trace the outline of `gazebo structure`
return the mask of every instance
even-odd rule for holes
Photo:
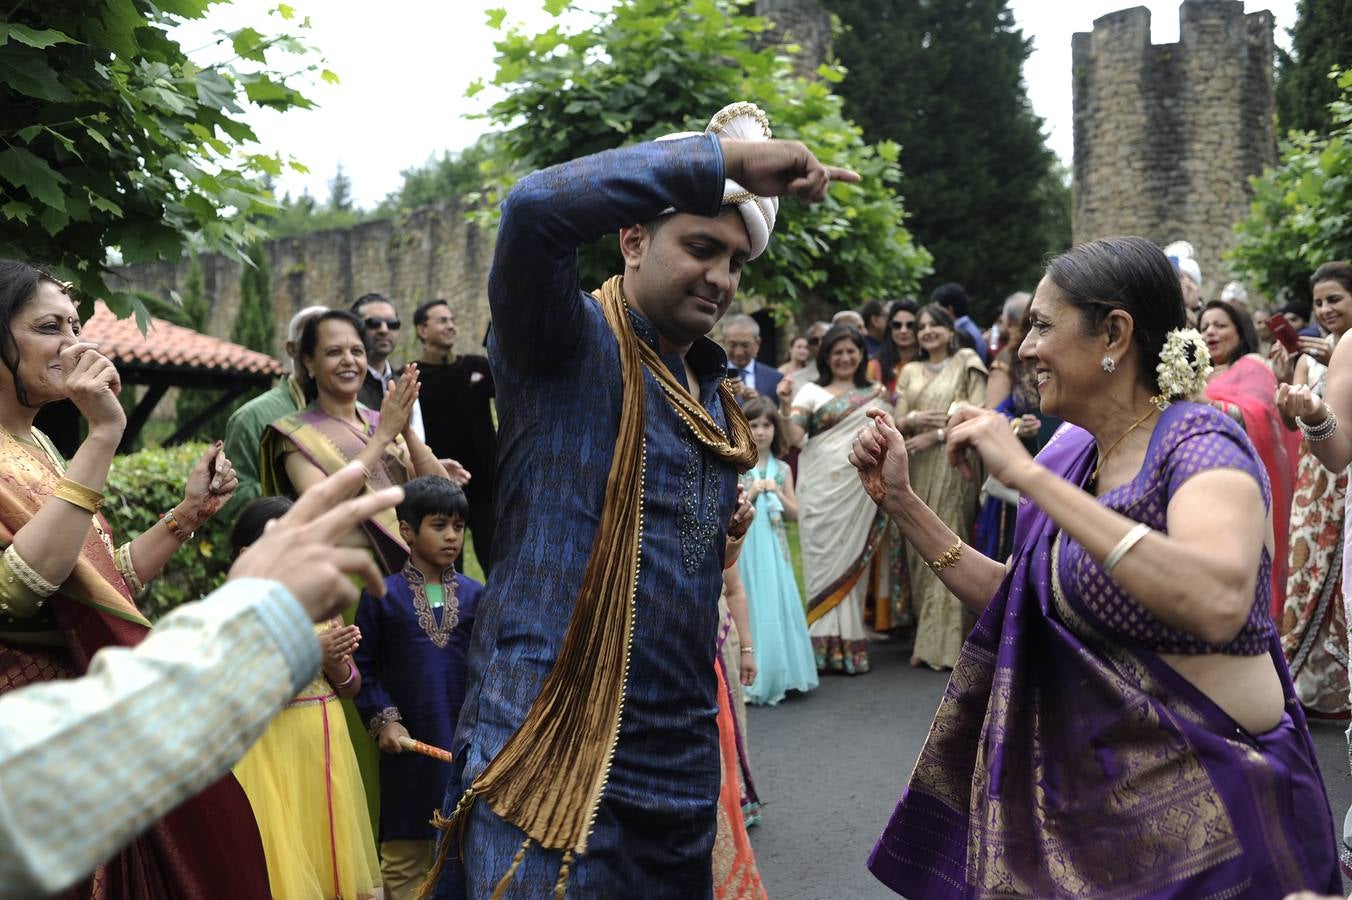
[[[151,414],[170,387],[220,391],[216,400],[190,421],[185,423],[166,440],[166,447],[187,441],[201,425],[228,407],[230,403],[249,390],[269,388],[274,379],[286,373],[282,365],[269,355],[153,317],[144,335],[133,318],[118,319],[103,302],[96,302],[94,314],[85,324],[80,337],[99,343],[99,351],[114,363],[124,386],[144,385],[148,388],[131,413],[118,452],[125,452],[132,447]],[[79,417],[68,402],[43,411],[38,423],[65,455],[72,456],[79,443]]]

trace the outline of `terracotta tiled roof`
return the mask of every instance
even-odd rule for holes
[[[83,325],[82,336],[99,343],[99,351],[115,362],[132,363],[155,368],[205,370],[225,374],[243,374],[279,376],[285,373],[282,365],[271,356],[153,317],[146,333],[142,335],[134,317],[119,319],[101,301],[95,303],[95,314]]]

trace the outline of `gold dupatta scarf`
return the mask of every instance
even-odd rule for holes
[[[480,798],[500,817],[528,835],[492,896],[504,896],[532,841],[545,849],[565,851],[554,894],[563,898],[571,861],[585,850],[609,773],[622,721],[641,549],[646,424],[644,368],[657,380],[670,406],[704,447],[744,472],[756,463],[757,454],[748,423],[726,381],[719,388],[729,427],[726,434],[664,364],[657,352],[635,334],[626,309],[620,276],[614,276],[595,294],[619,345],[622,387],[620,420],[597,534],[560,653],[522,724],[464,794],[448,820],[436,814],[434,821],[445,833],[434,865],[418,896],[422,900],[431,895],[455,832],[462,828],[471,803]]]
[[[71,572],[59,589],[59,595],[129,623],[150,629],[150,623],[134,604],[113,559],[114,551],[103,542],[99,530],[109,534],[109,526],[101,515],[96,515]],[[55,490],[61,477],[57,456],[48,464],[38,460],[7,432],[0,428],[0,546],[8,547],[17,532],[32,519]],[[38,448],[50,458],[52,450]]]

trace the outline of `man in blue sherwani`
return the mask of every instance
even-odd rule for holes
[[[735,296],[743,265],[765,251],[783,193],[818,202],[833,180],[858,180],[854,173],[825,167],[800,143],[769,140],[769,125],[759,108],[742,102],[717,113],[706,132],[609,151],[534,173],[517,184],[504,203],[489,288],[494,331],[489,345],[500,419],[497,560],[481,600],[470,652],[470,680],[453,750],[456,761],[439,822],[445,829],[432,879],[435,897],[541,896],[706,897],[712,894],[711,853],[720,780],[716,722],[715,633],[726,541],[750,522],[736,502],[737,471],[755,462],[749,430],[725,382],[726,356],[707,336]],[[577,247],[618,231],[624,272],[590,294],[578,280]]]

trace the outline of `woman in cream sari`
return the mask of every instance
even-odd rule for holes
[[[924,358],[906,365],[898,379],[895,419],[906,438],[915,493],[963,540],[971,540],[977,509],[978,480],[966,478],[949,464],[944,451],[942,430],[947,424],[949,407],[960,400],[978,407],[984,405],[987,371],[974,350],[957,348],[953,319],[943,308],[933,304],[920,310],[918,338]],[[910,544],[906,553],[918,628],[911,663],[936,668],[953,668],[971,622],[958,600],[944,586]]]
[[[883,536],[885,520],[854,477],[847,456],[855,433],[867,422],[866,409],[887,409],[880,386],[869,381],[866,374],[867,357],[862,337],[845,326],[835,326],[824,336],[818,356],[819,379],[802,387],[788,402],[793,386],[789,378],[780,383],[779,396],[788,441],[803,448],[798,464],[798,494],[800,502],[800,537],[808,609],[807,615],[817,668],[855,674],[870,670],[863,605],[869,587],[868,566]]]

